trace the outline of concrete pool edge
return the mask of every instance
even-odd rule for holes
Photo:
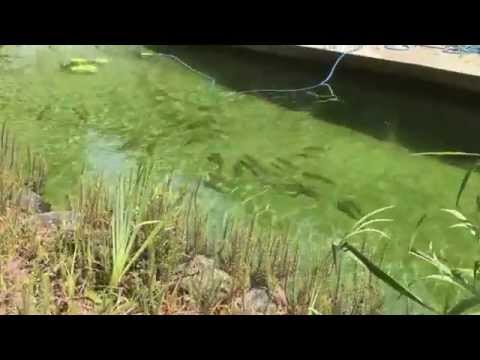
[[[347,55],[343,60],[344,65],[352,69],[393,76],[407,78],[413,81],[420,81],[480,94],[480,56],[473,54],[462,56],[442,53],[439,49],[425,48],[416,48],[406,51],[394,51],[385,49],[381,46],[368,46],[368,45]],[[305,60],[324,61],[332,62],[342,51],[349,51],[348,46],[335,45],[236,45],[242,48],[255,51]],[[357,46],[349,46],[351,50]]]

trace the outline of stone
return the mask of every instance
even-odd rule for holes
[[[273,301],[278,307],[286,309],[288,306],[288,302],[287,297],[284,290],[283,290],[278,284],[272,292],[272,299]]]
[[[78,215],[71,211],[65,211],[57,212],[53,211],[34,215],[30,220],[33,224],[49,230],[55,228],[60,228],[67,231],[74,231],[76,227],[79,223],[79,219]]]
[[[51,210],[51,205],[43,200],[41,196],[34,192],[28,189],[23,189],[20,193],[17,199],[17,206],[21,209],[28,212],[39,213],[43,213],[47,212]]]
[[[236,299],[235,304],[237,310],[239,314],[248,315],[282,315],[287,313],[287,301],[285,293],[281,287],[277,286],[272,292],[265,288],[252,288],[245,293],[242,297]]]
[[[245,314],[255,315],[262,314],[269,315],[277,313],[278,308],[272,300],[268,293],[267,289],[251,288],[253,289],[248,290],[240,301],[240,306]]]
[[[180,278],[179,285],[180,289],[188,293],[194,291],[201,296],[207,296],[213,294],[207,294],[213,291],[217,291],[216,298],[220,301],[228,296],[232,290],[233,282],[232,278],[225,272],[215,267],[214,260],[208,258],[202,255],[197,255],[189,263],[181,265],[176,272]]]

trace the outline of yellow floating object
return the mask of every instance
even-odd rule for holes
[[[91,74],[96,73],[98,72],[98,68],[94,65],[86,64],[82,65],[79,65],[70,67],[70,71],[74,73]]]
[[[92,62],[96,64],[101,65],[107,64],[111,61],[109,59],[105,58],[97,58],[92,61]]]

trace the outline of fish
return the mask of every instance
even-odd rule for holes
[[[86,122],[88,118],[89,115],[87,110],[83,106],[81,107],[73,107],[72,110],[79,118],[81,120],[84,122]]]
[[[339,210],[351,218],[355,220],[359,220],[363,215],[363,212],[359,207],[354,200],[349,199],[345,199],[343,200],[339,200],[337,203],[337,209]]]
[[[317,192],[310,188],[308,188],[304,185],[300,183],[294,183],[292,184],[284,184],[282,187],[291,195],[295,197],[299,197],[297,196],[302,195],[315,199],[316,199],[320,196]]]
[[[277,164],[278,163],[272,162],[271,161],[271,165],[278,170],[279,170],[283,171],[282,167]]]
[[[137,148],[139,145],[140,144],[138,139],[130,139],[120,146],[119,149],[121,151],[125,151]]]
[[[308,172],[304,172],[303,171],[302,176],[313,179],[322,181],[323,182],[328,184],[335,185],[335,182],[332,180],[328,178],[321,175]]]
[[[217,192],[222,193],[224,193],[227,192],[212,182],[208,181],[204,181],[203,184],[207,187]]]
[[[261,172],[265,174],[269,172],[268,171],[261,163],[251,156],[247,154],[247,155],[243,156],[247,163],[254,167]]]
[[[213,173],[209,172],[206,179],[203,182],[205,186],[210,188],[216,191],[221,193],[225,193],[226,191],[223,185],[226,180],[223,176]]]
[[[302,157],[306,159],[311,158],[313,157],[309,154],[305,153],[299,153],[294,156],[298,157]]]
[[[207,125],[209,124],[202,120],[196,120],[198,121],[194,121],[187,124],[185,128],[189,130],[206,127],[209,126]]]
[[[307,146],[302,148],[303,151],[312,151],[325,152],[331,149],[327,146]]]
[[[233,173],[235,177],[239,177],[242,176],[243,172],[243,166],[242,161],[238,161],[234,164],[233,169]]]
[[[147,145],[145,148],[146,153],[150,155],[153,155],[154,151],[156,147],[156,142],[152,142],[148,144]]]
[[[207,158],[208,161],[217,165],[217,170],[221,171],[223,169],[224,163],[222,156],[218,153],[211,153]]]
[[[185,143],[185,145],[190,145],[196,143],[201,143],[203,139],[199,138],[201,137],[195,136],[193,136],[189,138]]]
[[[277,161],[278,162],[284,165],[285,166],[296,169],[298,169],[298,167],[296,165],[285,159],[277,157],[276,159]]]
[[[44,120],[43,119],[44,117],[47,112],[51,110],[52,106],[51,105],[48,105],[44,106],[37,116],[36,119],[38,121]]]
[[[213,106],[209,105],[198,105],[197,108],[199,111],[209,111],[213,109]]]
[[[259,176],[259,174],[251,164],[249,164],[243,160],[240,160],[241,165],[251,172],[254,176],[258,178]]]

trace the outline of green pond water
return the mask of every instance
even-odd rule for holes
[[[472,241],[457,229],[447,229],[455,220],[438,210],[454,207],[457,190],[470,162],[411,156],[414,151],[480,151],[478,139],[480,108],[477,101],[464,94],[418,83],[348,71],[340,65],[330,83],[339,101],[325,102],[321,96],[329,94],[325,88],[317,93],[278,93],[234,95],[240,90],[302,87],[322,81],[332,65],[279,58],[224,46],[158,47],[158,51],[175,55],[190,65],[216,79],[216,84],[167,57],[141,57],[140,53],[147,50],[140,46],[2,46],[0,50],[0,120],[5,121],[21,143],[29,145],[46,159],[50,169],[45,194],[54,205],[62,206],[66,195],[77,185],[83,166],[110,176],[121,173],[142,159],[153,159],[160,170],[174,170],[185,181],[205,179],[203,200],[213,212],[245,207],[245,202],[261,208],[268,205],[278,218],[290,221],[301,230],[302,257],[313,258],[329,247],[331,241],[350,228],[355,220],[339,209],[339,204],[353,204],[355,212],[364,213],[389,205],[397,206],[387,214],[396,221],[386,228],[393,240],[375,240],[368,245],[379,250],[387,246],[384,267],[400,280],[409,281],[419,274],[428,274],[430,270],[407,255],[408,242],[417,221],[426,212],[431,218],[420,234],[417,246],[426,247],[431,240],[438,253],[455,263],[473,264],[476,248]],[[96,74],[76,74],[62,70],[61,65],[74,57],[110,59],[108,64],[99,65]],[[478,175],[474,174],[465,193],[462,209],[467,215],[476,216],[475,198],[480,192]],[[388,312],[403,312],[406,302],[387,292]],[[440,304],[445,294],[442,287],[433,289]],[[429,283],[414,287],[423,295]]]

